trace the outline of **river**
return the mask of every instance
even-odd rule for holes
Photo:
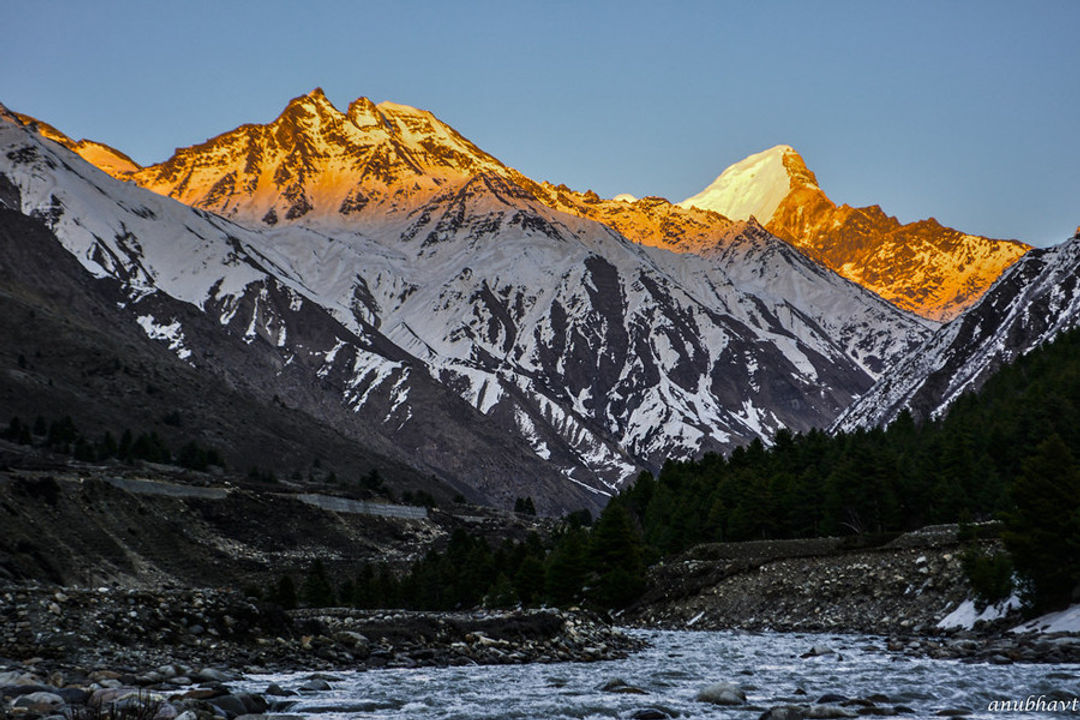
[[[649,707],[676,717],[709,718],[758,718],[765,709],[789,703],[813,703],[826,693],[864,699],[877,695],[877,707],[892,710],[901,705],[914,710],[906,717],[931,717],[942,711],[969,709],[968,718],[1003,717],[989,709],[993,701],[1037,698],[1067,700],[1080,696],[1080,665],[991,665],[927,659],[913,659],[886,652],[882,638],[845,635],[667,631],[632,631],[648,639],[652,646],[623,660],[595,663],[571,663],[380,670],[334,673],[330,691],[303,694],[287,714],[329,720],[352,718],[459,720],[555,718],[628,718]],[[701,689],[715,682],[733,682],[746,692],[748,704],[736,707],[713,706],[695,699]],[[246,676],[242,689],[261,692],[273,681],[286,688],[298,688],[311,673]],[[599,686],[617,677],[646,694],[622,694],[601,691]],[[799,657],[815,646],[830,648],[838,653],[805,658]],[[1013,717],[1049,717],[1048,713],[1006,713]]]

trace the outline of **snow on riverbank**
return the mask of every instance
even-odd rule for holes
[[[1080,604],[1075,604],[1066,609],[1041,616],[1012,629],[1012,633],[1027,633],[1031,632],[1044,633],[1066,632],[1075,633],[1080,633]]]
[[[1005,600],[993,605],[988,605],[980,612],[972,599],[966,599],[951,612],[937,623],[938,628],[946,629],[955,628],[972,629],[976,623],[993,621],[1001,618],[1022,606],[1018,595],[1014,594]]]

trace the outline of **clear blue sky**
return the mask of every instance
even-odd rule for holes
[[[56,125],[70,135],[106,141],[145,163],[164,160],[176,146],[190,145],[246,122],[269,122],[291,98],[320,85],[340,108],[359,95],[427,108],[488,151],[530,176],[609,196],[622,192],[681,200],[703,188],[730,162],[782,142],[800,151],[833,201],[858,205],[876,203],[905,222],[930,216],[966,231],[1046,245],[1066,239],[1080,222],[1080,2],[825,2],[429,2],[97,2],[4,2],[0,8],[0,102]]]

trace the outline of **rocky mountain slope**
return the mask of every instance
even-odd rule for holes
[[[905,407],[921,418],[937,416],[964,392],[977,390],[996,369],[1080,323],[1080,231],[1072,239],[1054,248],[1032,250],[1006,272],[977,303],[955,320],[936,331],[926,344],[908,357],[847,409],[833,426],[845,430],[889,424]]]
[[[5,295],[23,302],[8,318],[20,345],[5,345],[12,368],[18,352],[40,366],[44,374],[15,372],[2,410],[31,418],[52,409],[87,418],[82,427],[148,427],[173,408],[192,413],[192,424],[216,429],[222,436],[207,440],[227,452],[234,443],[249,448],[238,456],[249,462],[261,452],[247,443],[262,443],[261,455],[278,473],[305,468],[316,455],[346,459],[353,453],[339,445],[356,444],[367,461],[347,464],[358,472],[411,468],[409,475],[436,476],[472,499],[503,504],[531,491],[547,511],[574,509],[595,501],[539,458],[524,440],[506,432],[428,374],[426,367],[369,325],[354,321],[350,330],[306,295],[306,289],[250,243],[259,235],[105,175],[66,150],[17,125],[0,122],[0,203],[22,209],[3,218],[11,242],[5,245]],[[161,398],[132,396],[121,371],[94,383],[96,354],[109,366],[140,368],[148,344],[156,351],[150,383],[163,390]],[[56,323],[41,309],[59,304],[49,297],[63,298]],[[90,366],[78,374],[65,357],[82,357]],[[94,331],[55,333],[55,327],[71,323]],[[293,410],[285,425],[275,420],[274,406]],[[160,359],[162,349],[172,356],[171,364]],[[86,285],[95,277],[112,282]]]
[[[639,469],[709,450],[725,450],[785,427],[802,430],[827,424],[888,365],[927,337],[927,325],[818,265],[757,225],[651,200],[593,203],[593,197],[538,185],[478,149],[428,112],[360,99],[342,114],[318,91],[292,101],[270,125],[248,125],[178,154],[166,163],[118,175],[217,214],[192,209],[103,175],[17,122],[2,128],[4,171],[21,193],[21,212],[40,215],[90,272],[121,279],[134,302],[159,293],[189,303],[236,337],[272,347],[284,369],[330,387],[342,409],[433,471],[468,484],[505,503],[522,494],[558,496],[566,486],[587,489],[595,503]],[[197,366],[205,362],[178,319],[151,314],[144,327]],[[707,241],[699,253],[672,253],[658,236],[674,226],[667,238]],[[487,438],[469,451],[455,442],[459,432]],[[624,206],[632,211],[624,224],[613,220]],[[499,434],[512,443],[497,450]]]
[[[948,321],[973,304],[1001,273],[1031,248],[1023,243],[971,235],[941,225],[933,218],[903,225],[876,205],[859,209],[833,203],[818,185],[816,178],[793,147],[781,145],[748,157],[725,170],[710,186],[678,205],[714,211],[734,220],[756,218],[766,228],[841,275],[873,291],[898,306],[937,321]]]

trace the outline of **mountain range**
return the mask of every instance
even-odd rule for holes
[[[410,469],[439,488],[503,506],[530,494],[544,513],[602,504],[605,497],[640,470],[710,451],[723,452],[786,427],[798,431],[829,425],[861,394],[879,392],[923,345],[985,305],[976,300],[1028,246],[963,234],[926,221],[905,226],[876,209],[832,205],[795,151],[782,145],[729,168],[704,192],[677,205],[656,197],[609,199],[528,178],[483,151],[427,111],[359,98],[342,113],[317,89],[293,100],[272,123],[244,125],[146,168],[99,142],[73,140],[45,123],[5,110],[0,129],[0,196],[7,207],[37,222],[100,285],[107,282],[120,314],[187,368],[271,406],[285,406],[367,452],[368,461]],[[217,441],[236,451],[239,442],[226,432]],[[969,307],[959,321],[938,325]]]

